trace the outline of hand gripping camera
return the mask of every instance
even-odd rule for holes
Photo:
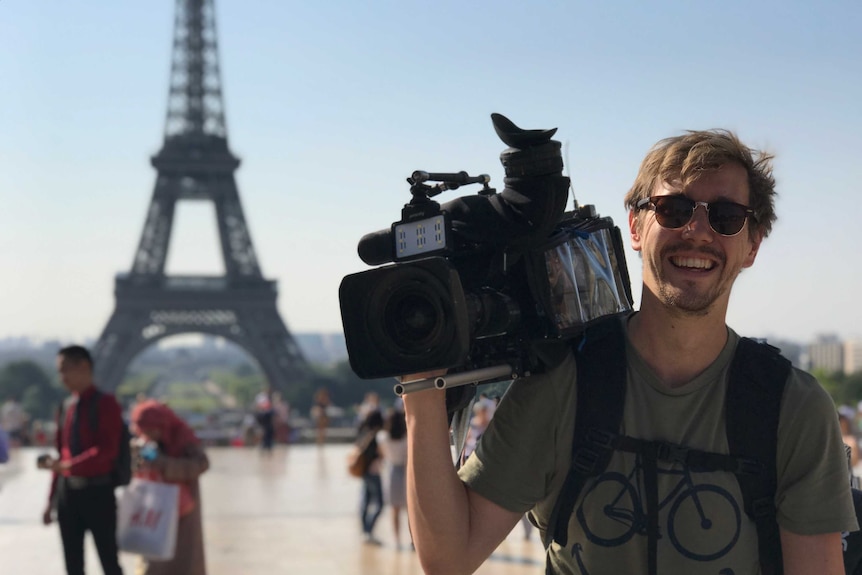
[[[489,187],[489,176],[416,171],[407,180],[413,198],[403,207],[400,220],[387,229],[365,235],[358,244],[359,257],[368,265],[392,264],[344,277],[338,292],[350,365],[359,377],[367,379],[445,370],[446,376],[396,386],[396,394],[433,386],[440,388],[512,379],[547,369],[562,359],[566,340],[580,334],[587,325],[605,316],[631,311],[632,297],[620,231],[608,217],[600,217],[590,204],[565,212],[570,179],[562,175],[563,165],[560,143],[551,139],[556,130],[522,130],[501,114],[491,114],[495,131],[508,148],[499,156],[505,170],[505,189],[500,193]],[[430,198],[468,184],[481,184],[478,194],[460,197],[441,205]]]

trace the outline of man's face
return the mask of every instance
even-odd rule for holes
[[[90,384],[92,374],[90,364],[84,360],[75,361],[62,355],[58,355],[56,360],[57,370],[61,381],[66,388],[73,392],[78,392],[83,390]]]
[[[704,315],[714,309],[722,312],[726,309],[732,285],[741,270],[753,264],[762,238],[750,236],[748,220],[741,232],[733,237],[721,236],[710,227],[705,206],[697,206],[689,223],[681,228],[668,230],[659,225],[653,211],[644,209],[630,213],[629,220],[632,248],[642,253],[644,263],[643,276],[644,287],[666,306],[687,315]],[[720,169],[706,173],[684,190],[675,189],[665,184],[656,184],[653,195],[682,194],[694,201],[712,202],[722,200],[748,205],[750,196],[746,170],[740,164],[725,164]]]

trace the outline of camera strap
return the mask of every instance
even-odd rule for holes
[[[676,461],[699,471],[727,471],[735,474],[742,493],[744,510],[756,525],[761,574],[778,575],[783,572],[780,538],[774,502],[777,481],[776,460],[778,423],[781,400],[791,363],[781,356],[776,348],[747,338],[741,338],[730,367],[726,396],[726,432],[730,454],[706,452],[664,442],[650,441],[619,435],[623,414],[626,386],[625,337],[619,317],[611,317],[587,329],[576,347],[577,377],[577,402],[571,466],[549,520],[544,542],[546,549],[555,541],[564,548],[568,542],[568,524],[579,496],[588,481],[604,472],[615,450],[638,453],[642,462],[646,495],[645,525],[648,537],[648,565],[650,574],[657,573],[658,504],[657,479],[657,460]]]

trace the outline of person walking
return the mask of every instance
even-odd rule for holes
[[[694,455],[743,460],[728,454],[727,412],[760,408],[727,401],[727,390],[743,378],[731,377],[730,366],[743,340],[726,323],[732,287],[740,273],[754,264],[762,242],[776,221],[771,156],[746,147],[731,131],[692,131],[660,141],[647,155],[626,198],[629,241],[642,257],[642,297],[639,311],[604,324],[623,337],[614,365],[625,366],[619,380],[625,391],[618,433],[574,434],[578,404],[603,383],[587,376],[582,395],[580,362],[589,363],[571,344],[564,359],[545,372],[513,381],[471,458],[456,473],[451,458],[444,390],[431,389],[405,395],[408,430],[408,510],[416,548],[425,573],[453,575],[474,572],[529,510],[547,542],[547,573],[611,574],[624,573],[712,573],[759,574],[762,559],[772,562],[776,550],[785,575],[838,575],[844,573],[841,532],[857,530],[843,442],[831,398],[810,374],[789,367],[777,416],[774,462],[775,476],[774,495],[743,503],[742,482],[747,471],[739,466],[703,468]],[[597,452],[581,448],[573,462],[572,447],[589,441],[611,451],[607,465],[578,485],[567,480],[571,470],[590,472]],[[571,488],[573,512],[551,518],[562,493]],[[775,533],[772,543],[758,536],[760,527]],[[433,377],[436,373],[407,376],[404,380]]]
[[[383,416],[378,409],[369,413],[361,424],[357,443],[365,446],[363,453],[366,465],[366,469],[362,477],[362,492],[360,504],[360,520],[366,544],[381,545],[381,541],[374,536],[373,531],[384,505],[381,472],[382,457],[377,439],[378,432],[382,431],[384,424]]]
[[[261,449],[263,454],[271,455],[274,444],[275,436],[275,411],[272,399],[272,388],[268,386],[265,391],[260,392],[255,399],[255,419],[258,425],[261,429]]]
[[[327,431],[329,424],[329,411],[332,402],[327,388],[320,388],[315,392],[310,413],[316,429],[316,441],[317,445],[322,446],[326,441]]]
[[[405,416],[403,410],[392,410],[386,419],[384,427],[377,435],[377,440],[387,474],[386,490],[384,499],[391,509],[392,523],[396,549],[401,549],[401,522],[402,512],[406,510],[406,478],[407,446],[406,435],[407,431]]]
[[[123,424],[120,406],[113,395],[96,389],[93,379],[93,362],[88,350],[82,346],[74,345],[60,349],[57,358],[57,370],[62,383],[72,394],[60,411],[57,423],[56,446],[59,457],[44,456],[39,459],[38,466],[53,473],[48,503],[42,515],[43,523],[47,525],[53,522],[55,511],[62,541],[67,575],[84,575],[84,538],[87,531],[92,534],[105,575],[123,574],[119,564],[116,538],[117,510],[112,473],[119,453]],[[92,425],[91,413],[96,412],[97,427]]]
[[[175,555],[171,560],[163,561],[140,558],[136,575],[206,575],[206,569],[199,478],[209,467],[209,460],[193,430],[167,406],[155,400],[147,400],[136,405],[131,414],[132,430],[139,439],[155,448],[151,456],[139,451],[135,457],[136,477],[175,484],[179,485],[179,517]]]

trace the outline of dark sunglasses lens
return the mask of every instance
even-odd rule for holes
[[[692,201],[682,196],[661,196],[654,198],[653,203],[655,207],[656,218],[659,224],[665,228],[676,229],[685,226],[691,219],[694,205]]]
[[[715,202],[710,205],[709,212],[709,221],[712,228],[720,234],[729,236],[734,235],[740,232],[745,223],[746,217],[746,209],[739,205],[727,202]]]

